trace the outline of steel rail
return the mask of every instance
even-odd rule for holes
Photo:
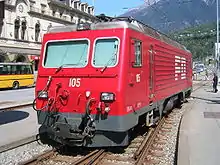
[[[19,140],[8,144],[6,144],[2,146],[0,146],[0,153],[6,152],[13,149],[29,144],[35,142],[39,140],[39,134],[35,135]]]
[[[138,149],[134,154],[134,159],[136,160],[135,165],[141,165],[143,162],[150,149],[150,148],[153,143],[155,138],[158,133],[158,132],[163,125],[165,121],[165,117],[163,117],[156,128],[154,129],[151,128],[149,132],[145,138],[141,145]],[[198,90],[202,87],[208,83],[209,82],[201,82],[197,84],[196,84],[192,92],[194,92]]]
[[[2,112],[12,110],[23,108],[29,107],[32,106],[33,103],[32,102],[30,103],[26,103],[15,105],[10,106],[0,107],[0,112]]]
[[[193,86],[193,91],[191,92],[194,92],[201,88],[202,87],[209,83],[209,81],[202,81],[194,85]]]
[[[141,154],[149,139],[152,135],[153,131],[153,130],[151,127],[149,131],[147,134],[147,135],[141,144],[141,145],[135,153],[134,153],[133,157],[136,161],[140,156]]]
[[[45,159],[49,159],[51,156],[55,154],[56,150],[57,149],[53,149],[51,150],[45,151],[44,153],[39,155],[35,156],[32,158],[26,161],[18,163],[18,165],[35,165],[41,161]]]
[[[135,161],[135,165],[142,165],[142,164],[144,160],[144,159],[149,151],[151,146],[153,143],[155,138],[158,133],[158,132],[164,123],[165,121],[165,117],[163,117],[160,121],[156,128],[154,130],[149,137],[147,135],[146,138],[147,139],[143,147],[143,151],[141,152],[137,158],[136,163]]]
[[[96,150],[92,152],[78,160],[71,164],[74,165],[81,165],[79,164],[93,165],[95,161],[96,163],[94,164],[96,164],[102,160],[98,158],[100,158],[104,156],[105,150],[103,149],[99,150]]]
[[[95,165],[99,163],[101,161],[105,154],[105,150],[103,149],[99,150],[97,150],[93,151],[87,155],[76,161],[72,162],[71,161],[71,165]],[[39,163],[44,160],[48,159],[56,153],[57,149],[52,149],[54,150],[49,150],[45,152],[42,154],[35,156],[32,158],[26,161],[18,163],[18,165],[35,165]]]

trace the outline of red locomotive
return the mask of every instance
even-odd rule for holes
[[[96,23],[88,24],[87,23],[62,27],[54,27],[44,36],[36,86],[36,97],[34,104],[38,114],[38,121],[41,125],[40,132],[44,132],[47,138],[60,143],[72,146],[100,147],[109,146],[126,146],[129,142],[129,131],[143,121],[149,126],[162,116],[176,104],[182,102],[186,97],[190,95],[192,88],[192,55],[185,47],[167,37],[167,36],[131,18],[113,18],[101,15]]]

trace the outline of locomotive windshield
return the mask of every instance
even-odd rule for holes
[[[117,38],[110,38],[106,39],[97,39],[95,43],[95,48],[93,58],[93,65],[96,67],[111,67],[115,66],[117,62],[118,50],[118,46],[119,42]]]
[[[62,66],[66,66],[78,68],[81,68],[86,66],[88,62],[88,48],[89,44],[87,40],[75,40],[73,41],[63,41],[49,42],[47,45],[46,53],[44,61],[44,66],[47,67],[51,67],[56,68]]]

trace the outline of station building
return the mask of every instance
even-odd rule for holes
[[[55,26],[63,26],[67,25],[76,24],[80,22],[87,22],[89,23],[95,21],[94,11],[94,7],[82,2],[79,0],[0,0],[0,62],[29,62],[33,63],[34,70],[37,71],[41,46],[43,35],[47,32],[50,27]]]

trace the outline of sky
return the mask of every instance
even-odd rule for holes
[[[144,0],[94,0],[95,2],[95,15],[98,15],[104,13],[105,15],[112,16],[117,16],[126,12],[128,10],[124,8],[133,8],[141,5],[144,4]],[[93,0],[81,0],[81,2],[86,2],[90,5],[94,4],[93,3]]]

